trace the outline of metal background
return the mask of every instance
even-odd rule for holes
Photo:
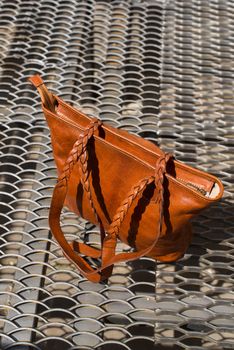
[[[0,239],[1,249],[0,311],[1,349],[98,349],[102,350],[143,349],[175,350],[186,349],[210,349],[215,350],[234,349],[233,262],[233,170],[234,125],[233,80],[234,2],[226,0],[131,1],[21,0],[2,0],[1,5],[0,27],[1,63],[0,86],[1,109],[0,170],[1,183]],[[223,180],[226,191],[223,200],[200,215],[194,223],[195,238],[185,257],[175,264],[158,264],[147,258],[127,264],[119,264],[107,285],[87,282],[63,257],[58,246],[49,233],[47,219],[51,193],[57,175],[51,152],[49,132],[41,111],[39,96],[26,80],[32,73],[40,73],[50,88],[67,101],[92,115],[99,115],[102,120],[156,142],[165,150],[174,152],[177,158],[219,176]],[[97,237],[97,229],[64,209],[62,223],[68,238],[78,237],[95,241]]]

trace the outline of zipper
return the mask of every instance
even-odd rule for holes
[[[199,192],[204,196],[206,196],[207,195],[207,191],[203,188],[192,182],[188,182],[180,178],[175,178],[178,180],[182,182],[193,189],[194,189]]]

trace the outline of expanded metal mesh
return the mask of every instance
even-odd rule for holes
[[[159,143],[163,146],[175,151],[177,158],[197,166],[218,176],[223,180],[226,192],[223,200],[200,215],[195,222],[193,244],[184,259],[173,267],[168,265],[159,265],[157,275],[157,324],[155,337],[158,344],[173,343],[175,349],[191,348],[202,349],[227,349],[234,348],[233,268],[233,183],[234,109],[233,100],[234,84],[233,80],[234,66],[233,56],[234,48],[234,1],[205,1],[168,1],[165,11],[163,37],[164,48],[162,58],[163,72],[160,105],[161,111],[158,124]]]
[[[0,95],[1,105],[0,174],[1,178],[0,247],[1,252],[0,313],[1,349],[87,349],[114,350],[147,348],[164,350],[195,349],[223,350],[234,348],[233,263],[233,156],[234,136],[233,73],[234,3],[227,0],[128,1],[26,0],[7,0],[1,2],[0,25],[1,51]],[[50,89],[70,103],[116,127],[122,128],[158,143],[164,150],[171,151],[181,160],[217,175],[223,180],[226,189],[224,199],[200,215],[194,222],[194,240],[185,257],[176,264],[157,264],[147,257],[128,264],[119,264],[107,284],[94,284],[84,279],[64,257],[49,231],[47,219],[51,193],[56,180],[56,171],[52,154],[49,131],[41,111],[39,96],[26,80],[33,73],[40,73]],[[98,229],[64,209],[62,223],[68,239],[79,238],[97,242]],[[119,244],[119,250],[128,248]]]

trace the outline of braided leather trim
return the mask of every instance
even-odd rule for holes
[[[91,209],[97,222],[100,224],[101,234],[101,238],[103,242],[105,234],[103,226],[95,207],[91,191],[89,178],[88,167],[88,157],[87,146],[89,139],[93,136],[95,131],[103,124],[99,119],[95,118],[93,120],[85,130],[79,137],[77,141],[74,144],[72,148],[64,165],[63,171],[61,175],[59,176],[58,183],[60,183],[60,186],[64,186],[67,187],[70,176],[75,164],[79,161],[79,168],[80,178],[83,188],[87,195]]]
[[[68,181],[71,175],[72,169],[73,171],[74,166],[80,158],[84,151],[85,151],[85,157],[82,162],[83,164],[87,163],[87,154],[86,149],[89,138],[90,139],[101,124],[101,121],[95,118],[95,120],[91,122],[87,128],[85,129],[84,133],[81,134],[78,139],[74,144],[68,156],[64,165],[63,170],[58,179],[58,181],[61,185],[62,186],[67,186]],[[87,164],[86,167],[82,167],[82,171],[86,179],[88,177],[87,170]]]
[[[155,168],[155,185],[157,189],[158,187],[158,195],[154,201],[158,202],[159,208],[159,220],[158,229],[161,235],[162,228],[162,224],[164,212],[163,213],[164,203],[164,185],[163,187],[165,172],[166,174],[166,168],[167,162],[174,156],[170,153],[166,153],[161,157],[157,160]]]
[[[163,189],[164,176],[166,172],[166,165],[169,159],[173,157],[173,155],[169,153],[166,153],[158,159],[156,163],[155,176],[148,177],[141,180],[134,186],[132,188],[126,197],[117,210],[116,214],[114,216],[109,228],[107,232],[107,237],[118,236],[120,229],[121,224],[124,220],[126,216],[128,211],[132,204],[134,199],[139,195],[139,193],[143,191],[146,187],[148,185],[154,181],[157,191],[158,189],[158,194],[156,199],[159,203],[159,228],[161,232],[161,228],[163,213],[163,207],[164,187]]]
[[[118,236],[121,224],[126,216],[128,211],[132,204],[134,200],[139,194],[141,192],[146,188],[146,186],[154,181],[154,177],[152,175],[151,177],[142,179],[141,181],[136,184],[138,185],[133,186],[127,196],[118,208],[116,213],[114,216],[109,228],[107,232],[107,236]]]
[[[170,153],[165,153],[163,156],[159,157],[156,163],[155,168],[155,185],[158,190],[158,194],[155,200],[155,202],[157,202],[161,200],[163,200],[164,189],[163,185],[164,181],[164,176],[166,172],[166,166],[169,159],[173,158],[173,155]]]
[[[86,193],[89,201],[90,206],[95,218],[100,225],[101,223],[98,214],[94,205],[93,198],[91,191],[89,178],[88,167],[88,161],[87,142],[83,147],[83,151],[80,156],[80,158],[78,155],[79,165],[79,170],[81,182]]]
[[[81,182],[83,187],[87,194],[91,209],[98,223],[100,223],[100,220],[94,205],[90,187],[90,183],[88,177],[89,176],[88,171],[88,161],[87,146],[89,139],[93,136],[95,131],[102,125],[101,121],[95,118],[89,125],[74,144],[72,148],[64,165],[63,172],[59,177],[58,181],[61,185],[67,187],[68,181],[70,177],[75,164],[79,161],[79,170]]]

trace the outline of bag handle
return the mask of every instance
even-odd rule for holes
[[[162,227],[163,209],[163,195],[164,191],[163,187],[164,175],[166,171],[166,163],[173,156],[170,154],[165,154],[158,158],[155,169],[155,176],[150,176],[142,179],[135,185],[132,188],[117,210],[108,229],[103,241],[102,249],[100,250],[91,247],[83,243],[74,241],[72,244],[68,244],[60,225],[60,217],[66,196],[70,177],[75,164],[77,163],[86,150],[87,144],[101,124],[99,120],[94,119],[85,130],[84,132],[74,144],[65,163],[63,171],[59,177],[53,193],[49,216],[49,222],[51,230],[55,238],[60,245],[66,257],[74,263],[85,277],[94,282],[98,282],[108,278],[111,274],[114,264],[120,262],[134,260],[148,253],[155,245],[161,232]],[[135,198],[139,196],[148,185],[155,181],[158,192],[157,200],[159,207],[159,220],[157,233],[152,243],[146,248],[136,252],[124,253],[115,254],[117,239],[121,225],[125,217]],[[102,262],[101,267],[95,269],[84,259],[79,254],[79,252],[88,256],[97,258],[102,257]]]

